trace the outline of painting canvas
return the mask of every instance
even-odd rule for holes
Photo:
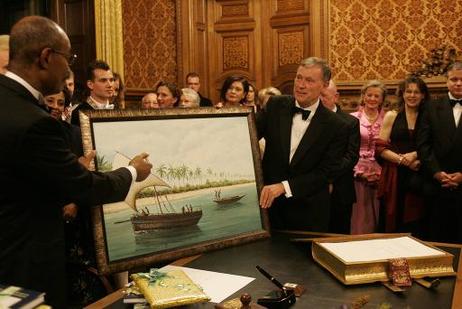
[[[96,167],[97,171],[108,171],[127,165],[132,157],[142,152],[150,153],[149,159],[153,166],[150,176],[142,182],[134,183],[124,201],[103,205],[95,209],[93,217],[95,225],[98,264],[101,272],[105,273],[177,258],[248,241],[268,236],[268,221],[265,213],[259,209],[258,200],[261,178],[260,160],[253,118],[252,110],[240,108],[218,110],[208,109],[141,111],[94,111],[81,115],[85,151],[97,149]]]

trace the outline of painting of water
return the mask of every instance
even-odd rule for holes
[[[192,115],[183,111],[175,112],[174,116],[144,113],[135,117],[120,117],[125,113],[113,111],[105,113],[91,111],[91,144],[97,151],[96,167],[100,171],[108,171],[127,165],[130,159],[141,152],[147,152],[153,167],[151,174],[145,181],[133,184],[125,200],[101,206],[101,224],[104,243],[106,264],[117,263],[139,258],[144,259],[171,251],[185,250],[183,255],[187,255],[188,248],[211,242],[224,243],[237,237],[261,232],[267,234],[264,217],[258,205],[258,190],[261,179],[259,164],[255,159],[260,154],[255,152],[256,137],[252,135],[253,124],[250,120],[250,112],[228,113],[221,112],[217,116],[213,109],[201,114]]]

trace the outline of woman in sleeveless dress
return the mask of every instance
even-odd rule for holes
[[[418,191],[422,189],[422,178],[419,173],[420,161],[417,156],[415,139],[419,113],[429,96],[427,87],[423,80],[417,77],[409,77],[400,84],[397,94],[400,103],[397,111],[393,110],[386,113],[380,134],[376,144],[376,157],[382,164],[382,174],[379,183],[378,195],[381,200],[381,223],[385,232],[412,232],[421,236],[422,230],[421,221],[424,215],[424,203]]]

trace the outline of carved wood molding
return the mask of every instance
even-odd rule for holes
[[[221,20],[215,23],[214,28],[215,31],[219,33],[222,32],[240,31],[247,30],[251,30],[255,29],[256,23],[254,19],[252,18],[238,18],[240,19],[225,20]]]
[[[315,56],[320,57],[329,61],[329,41],[330,36],[329,25],[330,18],[329,11],[330,0],[317,0],[315,1],[310,1],[310,12],[312,12],[309,17],[310,25],[311,51],[311,55]]]
[[[208,41],[206,13],[207,0],[176,0],[177,16],[176,15],[177,37],[177,58],[178,68],[177,83],[179,87],[185,86],[185,79],[187,74],[192,71],[196,72],[200,75],[201,89],[201,93],[206,96],[208,95],[208,76],[207,72],[208,62]]]
[[[276,15],[270,18],[270,26],[274,28],[291,26],[304,25],[308,25],[309,23],[309,16],[308,12],[301,12],[303,13],[295,14]]]

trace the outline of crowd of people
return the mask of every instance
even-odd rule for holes
[[[223,81],[219,102],[212,102],[200,93],[200,76],[194,72],[187,74],[184,89],[168,81],[159,81],[153,92],[145,95],[140,102],[140,109],[251,106],[255,111],[258,136],[264,143],[261,149],[264,185],[260,194],[260,207],[268,211],[272,228],[350,234],[382,232],[410,232],[419,237],[439,241],[460,243],[462,239],[462,130],[459,125],[462,108],[462,63],[456,61],[447,68],[447,95],[432,101],[426,84],[420,77],[410,76],[400,84],[397,93],[399,103],[396,109],[385,111],[382,107],[388,93],[383,81],[369,80],[361,90],[361,103],[358,110],[350,114],[342,110],[339,104],[339,94],[327,61],[312,56],[301,62],[295,75],[293,93],[285,96],[274,86],[259,90],[243,76],[231,75]],[[0,174],[0,222],[4,231],[0,237],[0,282],[19,285],[47,292],[47,301],[58,308],[67,303],[88,304],[105,294],[105,287],[86,271],[96,267],[91,229],[90,206],[124,199],[132,182],[143,180],[149,173],[152,166],[146,159],[148,154],[141,154],[132,160],[129,167],[106,173],[91,173],[86,168],[95,153],[83,154],[78,111],[93,109],[124,109],[124,88],[121,77],[104,61],[96,60],[89,64],[83,93],[76,93],[74,77],[69,68],[75,58],[71,53],[69,39],[62,29],[48,18],[26,17],[13,26],[9,42],[9,62],[0,78],[0,93],[3,99],[0,108],[0,140],[2,144]],[[25,195],[19,188],[29,188],[33,191]]]

